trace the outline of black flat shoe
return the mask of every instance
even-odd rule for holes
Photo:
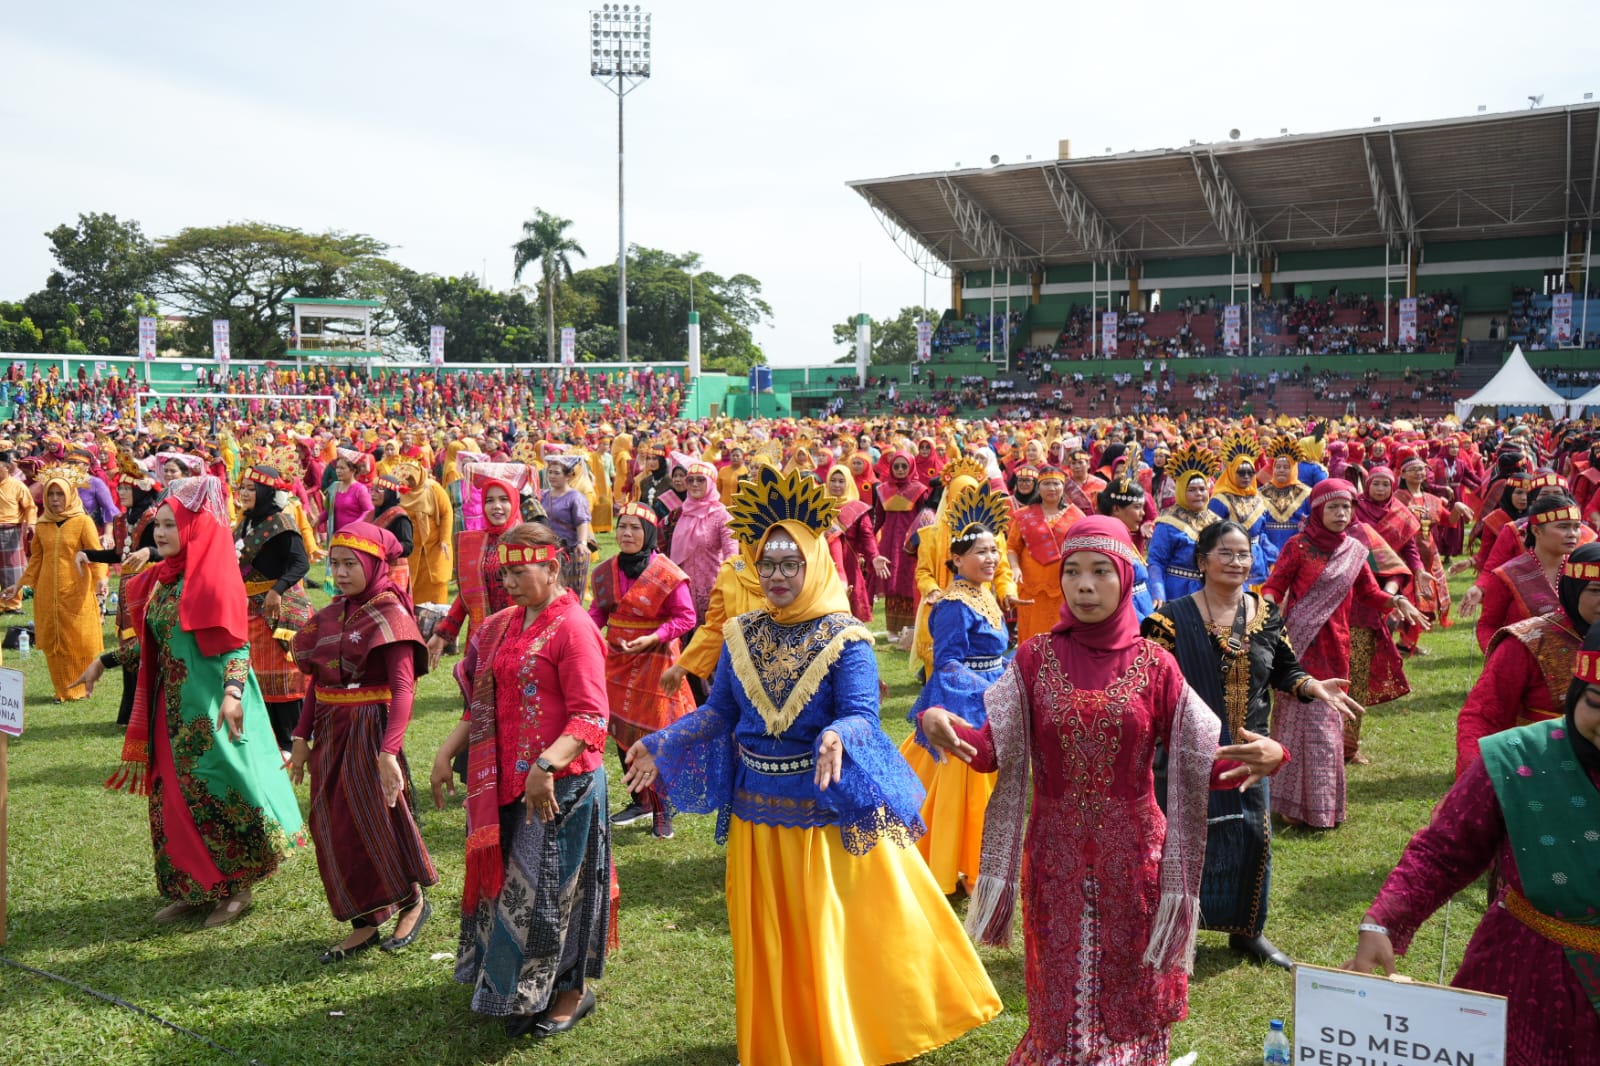
[[[575,1028],[580,1022],[594,1011],[596,1004],[595,998],[591,987],[586,987],[577,1009],[570,1018],[563,1022],[553,1022],[546,1020],[539,1020],[533,1029],[533,1035],[537,1040],[569,1031]]]
[[[368,950],[378,944],[380,938],[376,933],[351,948],[335,947],[320,955],[319,962],[324,965],[338,963]]]
[[[1265,965],[1274,965],[1286,970],[1292,970],[1293,964],[1291,958],[1263,935],[1252,938],[1230,934],[1229,941],[1230,947],[1241,953],[1254,958],[1258,962]]]
[[[411,945],[416,939],[423,927],[431,916],[431,905],[424,895],[421,905],[421,912],[409,933],[405,937],[394,936],[384,940],[381,945],[382,951],[391,952],[401,950]]]
[[[508,1038],[517,1039],[527,1035],[544,1019],[545,1014],[541,1012],[533,1015],[512,1015],[505,1020],[504,1027]]]

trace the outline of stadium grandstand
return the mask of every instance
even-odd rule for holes
[[[1291,414],[1441,414],[1491,376],[1516,344],[1559,390],[1575,395],[1600,378],[1600,300],[1588,279],[1600,168],[1600,103],[1514,112],[1083,157],[1062,140],[1058,159],[851,181],[898,246],[922,269],[950,277],[950,306],[935,329],[929,378],[949,380],[939,365],[988,361],[1002,408],[1095,414],[1247,404]]]

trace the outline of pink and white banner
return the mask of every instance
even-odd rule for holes
[[[925,320],[919,320],[916,324],[916,333],[917,341],[916,356],[919,362],[928,362],[931,358],[931,349],[932,327],[931,323]]]
[[[216,360],[222,363],[228,363],[231,358],[230,335],[230,321],[226,319],[213,320],[213,353]]]
[[[575,340],[575,327],[565,327],[561,330],[560,341],[561,361],[563,365],[574,365],[576,349]]]
[[[1224,344],[1227,349],[1236,350],[1240,347],[1241,327],[1241,306],[1236,304],[1229,304],[1224,309]]]
[[[1552,298],[1551,337],[1558,344],[1570,344],[1573,339],[1572,316],[1572,293],[1557,293]]]
[[[1117,332],[1119,317],[1117,312],[1113,311],[1104,312],[1102,320],[1102,354],[1108,358],[1116,355],[1118,348]]]
[[[429,361],[433,366],[442,366],[444,362],[445,327],[438,325],[430,326]]]
[[[140,317],[138,323],[138,331],[139,357],[144,360],[149,361],[157,357],[157,323],[154,317]]]
[[[1418,303],[1417,298],[1402,298],[1399,302],[1399,320],[1398,340],[1400,344],[1416,344],[1418,337],[1418,319],[1417,315]]]

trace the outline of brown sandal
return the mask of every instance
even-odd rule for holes
[[[232,922],[242,915],[251,905],[252,897],[249,888],[234,895],[220,899],[204,922],[204,928],[215,928]]]
[[[154,915],[154,921],[163,924],[175,922],[191,915],[201,910],[203,905],[178,901],[166,905]]]

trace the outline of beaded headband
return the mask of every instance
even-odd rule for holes
[[[1340,489],[1332,489],[1327,492],[1316,501],[1316,506],[1322,506],[1330,502],[1343,500],[1344,501],[1354,502],[1355,496],[1351,491]]]
[[[340,532],[335,534],[330,543],[330,549],[334,547],[343,547],[355,551],[364,553],[379,559],[387,559],[387,554],[382,545],[375,541],[346,532]]]
[[[770,549],[783,550],[799,550],[799,546],[793,541],[779,537],[775,537],[768,540],[763,546],[763,552]]]
[[[1037,480],[1041,483],[1048,481],[1061,481],[1064,485],[1066,478],[1065,473],[1059,469],[1054,467],[1042,470],[1038,475]]]
[[[1600,683],[1600,651],[1588,651],[1580,650],[1575,655],[1572,676],[1576,679],[1589,683]]]
[[[281,476],[277,477],[266,474],[258,467],[252,467],[247,470],[244,479],[277,491],[293,492],[293,484]]]
[[[1112,537],[1100,535],[1070,536],[1061,546],[1060,554],[1064,557],[1079,551],[1090,551],[1115,556],[1135,566],[1140,560],[1129,546]]]
[[[626,516],[631,516],[652,527],[658,527],[658,518],[653,509],[637,503],[630,503],[619,510],[616,517],[619,519]]]
[[[1600,562],[1577,562],[1568,557],[1562,568],[1562,577],[1583,581],[1600,581]]]
[[[558,545],[510,545],[501,543],[498,547],[499,562],[503,566],[513,566],[546,563],[559,560],[562,548]]]
[[[1535,514],[1530,517],[1530,525],[1541,525],[1563,521],[1581,521],[1582,516],[1578,506],[1567,506]]]

